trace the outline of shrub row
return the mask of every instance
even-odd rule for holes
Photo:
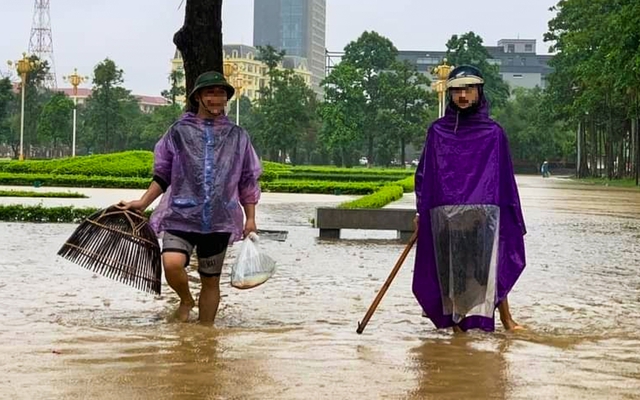
[[[0,164],[0,170],[4,172],[21,173],[45,173],[59,175],[76,175],[122,177],[151,177],[152,173],[153,157],[153,153],[148,151],[129,151],[120,153],[102,154],[61,159],[45,160],[12,161]]]
[[[359,182],[388,182],[397,181],[400,177],[397,175],[367,174],[327,173],[329,172],[299,172],[291,173],[278,175],[280,179],[295,180],[305,180],[328,181]]]
[[[394,201],[396,201],[402,198],[404,193],[406,193],[414,191],[414,177],[413,175],[383,186],[373,193],[358,199],[340,204],[337,208],[350,209],[376,209],[381,208]]]
[[[11,222],[32,222],[55,223],[78,223],[85,219],[92,214],[99,210],[99,208],[66,206],[60,207],[45,207],[41,205],[30,206],[20,205],[0,205],[0,221]],[[148,219],[151,214],[152,210],[148,210],[144,213]]]
[[[44,186],[73,187],[112,188],[139,189],[146,189],[151,182],[151,178],[130,178],[118,177],[96,176],[72,175],[58,175],[41,173],[39,174],[20,174],[4,173],[0,172],[0,185],[26,186],[30,186],[37,182]]]
[[[317,173],[340,174],[347,174],[354,175],[352,174],[375,175],[392,175],[398,177],[405,177],[413,174],[414,170],[386,168],[343,168],[327,166],[297,166],[291,168],[291,171],[296,174],[301,173]]]
[[[350,202],[346,202],[339,205],[338,208],[347,209],[379,209],[394,201],[401,199],[403,196],[403,189],[401,186],[393,185],[388,185],[383,187],[379,190],[373,193]]]
[[[378,183],[364,182],[333,182],[289,180],[279,180],[271,182],[263,182],[261,186],[264,192],[295,193],[333,194],[355,195],[370,194],[379,188],[382,184]]]
[[[29,191],[7,190],[0,190],[0,197],[27,197],[50,198],[87,198],[87,196],[83,194],[75,192],[45,192]]]

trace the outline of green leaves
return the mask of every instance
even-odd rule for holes
[[[492,107],[501,107],[505,105],[510,95],[508,85],[502,79],[499,73],[499,67],[488,62],[491,57],[487,50],[483,45],[483,39],[472,31],[459,36],[454,34],[447,43],[447,57],[449,64],[456,66],[465,65],[471,65],[480,69],[484,75],[485,81],[485,93]]]

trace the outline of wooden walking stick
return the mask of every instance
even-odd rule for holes
[[[362,322],[358,322],[358,327],[356,332],[361,335],[365,328],[389,287],[406,258],[417,239],[417,229],[413,234],[404,250],[387,279],[363,318]]]

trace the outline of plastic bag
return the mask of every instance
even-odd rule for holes
[[[276,265],[275,261],[261,250],[258,245],[259,239],[255,233],[250,233],[244,240],[242,244],[236,261],[232,267],[231,276],[231,285],[236,288],[241,289],[248,289],[256,287],[264,283],[275,273]]]

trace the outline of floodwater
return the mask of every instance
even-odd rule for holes
[[[265,250],[279,262],[279,270],[267,284],[249,291],[234,290],[228,283],[228,264],[223,275],[222,300],[215,328],[204,328],[194,323],[181,324],[167,321],[178,300],[164,284],[162,296],[154,297],[91,272],[54,256],[75,225],[0,223],[0,399],[537,399],[640,399],[640,191],[587,186],[536,177],[518,177],[529,234],[526,238],[528,267],[509,298],[515,319],[529,329],[525,332],[468,333],[460,335],[435,330],[421,312],[411,293],[412,251],[362,336],[354,331],[403,248],[392,240],[394,232],[345,232],[346,241],[319,241],[310,221],[317,206],[335,204],[346,197],[265,195],[264,204],[259,207],[258,227],[289,230],[287,242],[264,242]],[[100,205],[138,196],[140,191],[110,191],[111,195],[92,200]],[[190,270],[194,294],[198,289],[197,274]],[[238,246],[230,249],[228,263],[232,263]],[[62,200],[50,199],[42,204],[58,204]],[[410,195],[401,204],[412,205]]]

